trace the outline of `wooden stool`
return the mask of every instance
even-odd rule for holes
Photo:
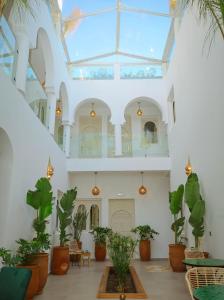
[[[91,253],[89,252],[82,252],[81,258],[82,264],[83,265],[84,265],[84,261],[86,260],[88,264],[89,267],[90,265]]]

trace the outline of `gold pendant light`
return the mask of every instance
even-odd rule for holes
[[[192,167],[190,162],[190,158],[189,157],[187,163],[185,167],[185,172],[187,176],[191,175],[192,171]]]
[[[141,117],[143,114],[143,112],[140,106],[140,102],[138,102],[138,109],[136,113],[138,117]]]
[[[57,102],[56,111],[56,117],[59,118],[61,117],[62,111],[60,104],[60,101]]]
[[[97,185],[96,182],[96,177],[98,173],[96,172],[94,172],[94,186],[91,191],[93,196],[98,196],[100,194],[100,190]]]
[[[91,103],[91,107],[90,116],[94,118],[95,116],[96,118],[96,113],[94,109],[94,103]]]
[[[54,169],[51,163],[50,158],[49,156],[49,159],[47,169],[47,176],[48,180],[50,180],[54,173]]]
[[[146,188],[143,184],[143,176],[144,172],[141,172],[141,176],[142,182],[141,186],[139,188],[139,194],[141,195],[145,195],[147,193],[147,189]]]

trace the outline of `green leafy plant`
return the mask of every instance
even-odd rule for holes
[[[153,229],[148,225],[141,225],[136,227],[131,230],[132,232],[139,235],[141,241],[142,240],[147,240],[154,239],[154,236],[159,234],[158,232]]]
[[[57,206],[57,210],[60,226],[59,224],[60,230],[60,246],[64,246],[69,239],[67,238],[71,236],[71,234],[67,233],[66,234],[66,229],[72,222],[72,213],[74,208],[74,204],[76,199],[77,193],[77,189],[76,187],[73,189],[69,190],[65,193],[63,195],[60,201],[60,205]]]
[[[80,241],[82,231],[83,231],[86,226],[87,216],[88,218],[88,213],[85,211],[77,211],[75,215],[74,214],[73,223],[73,235],[75,240]]]
[[[49,237],[51,236],[44,231],[46,230],[47,218],[51,215],[52,211],[52,196],[51,185],[48,179],[46,178],[40,178],[35,185],[36,189],[35,191],[28,191],[26,200],[27,204],[34,208],[36,211],[37,216],[36,217],[33,222],[33,227],[36,233],[36,237],[33,239],[40,242],[39,244],[40,246],[40,251],[46,250],[50,248],[50,242]]]
[[[136,246],[137,241],[133,240],[131,237],[125,236],[116,233],[110,234],[109,239],[108,248],[109,252],[109,256],[113,264],[117,277],[117,289],[120,293],[125,291],[125,287],[127,275],[129,271],[130,262],[133,256],[134,250]]]
[[[205,202],[202,198],[200,192],[200,187],[197,174],[196,173],[192,173],[188,178],[185,187],[185,201],[187,204],[191,214],[190,213],[189,222],[193,228],[192,233],[194,235],[195,241],[195,248],[199,248],[199,238],[203,236],[204,234],[204,224],[205,206]]]
[[[107,227],[102,227],[98,226],[96,227],[95,227],[89,232],[94,235],[93,236],[95,243],[99,245],[106,245],[107,236],[108,238],[112,233],[112,229],[111,229]]]
[[[19,246],[17,250],[17,254],[20,260],[20,264],[25,265],[33,264],[32,263],[32,255],[39,253],[40,249],[42,245],[40,241],[36,240],[33,240],[29,241],[24,239],[20,239],[15,242],[19,245]]]
[[[212,35],[212,39],[213,38],[216,32],[219,30],[224,40],[224,1],[222,0],[183,0],[184,5],[187,7],[196,5],[198,8],[200,18],[205,20],[209,19],[211,23],[210,26],[209,30],[208,35]]]
[[[12,252],[11,251],[7,249],[2,247],[1,249],[0,247],[0,258],[2,259],[2,263],[7,266],[12,267],[14,267],[21,262],[21,260],[19,256],[17,255],[12,254]]]
[[[173,214],[174,221],[171,226],[172,231],[174,232],[175,238],[175,244],[180,244],[182,243],[181,236],[182,233],[184,228],[185,218],[183,215],[182,210],[182,206],[184,191],[184,185],[180,185],[177,190],[169,193],[169,206],[172,216]]]

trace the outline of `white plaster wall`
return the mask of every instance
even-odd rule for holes
[[[34,217],[34,210],[26,204],[26,194],[29,189],[33,189],[36,182],[39,178],[46,175],[47,166],[49,155],[54,168],[54,175],[51,182],[53,188],[54,196],[56,196],[58,188],[64,192],[67,188],[67,178],[66,163],[64,154],[56,144],[45,127],[41,123],[28,104],[5,74],[0,69],[0,101],[1,105],[0,114],[0,128],[3,128],[7,133],[12,145],[13,153],[12,178],[9,201],[5,205],[5,214],[7,221],[4,231],[4,237],[2,237],[3,245],[13,249],[15,240],[21,238],[31,238],[33,233],[31,225]],[[50,223],[49,227],[50,233],[53,229]],[[0,182],[4,179],[0,177]]]
[[[184,169],[189,154],[193,169],[199,176],[203,197],[206,202],[206,227],[205,243],[204,247],[215,257],[223,257],[224,240],[223,239],[224,217],[223,184],[224,178],[223,174],[224,164],[223,156],[224,150],[224,141],[223,137],[224,87],[223,81],[224,75],[224,42],[218,33],[208,54],[209,43],[204,45],[204,41],[208,27],[206,24],[197,22],[194,13],[187,11],[183,19],[180,27],[176,34],[176,47],[172,61],[165,79],[167,92],[167,98],[172,85],[174,86],[174,96],[176,103],[176,122],[169,134],[170,148],[170,152],[172,164],[171,179],[171,186],[173,190],[181,183],[185,183],[186,177]],[[190,234],[190,244],[192,247],[192,239]],[[188,234],[192,231],[188,227]]]
[[[108,226],[109,206],[109,199],[135,199],[135,225],[148,224],[161,234],[152,242],[152,258],[168,258],[168,245],[172,240],[172,236],[170,228],[171,218],[169,213],[168,204],[169,176],[167,172],[144,172],[144,184],[148,189],[148,193],[144,196],[140,196],[138,193],[138,189],[141,183],[141,176],[139,172],[100,172],[97,176],[97,186],[101,189],[101,193],[98,198],[101,198],[101,226]],[[70,173],[70,187],[78,186],[78,191],[77,198],[82,199],[88,199],[93,198],[91,191],[94,184],[94,174],[87,172],[79,172],[77,173]],[[93,251],[93,243],[89,250]]]

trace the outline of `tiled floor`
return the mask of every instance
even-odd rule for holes
[[[50,275],[46,286],[42,295],[35,297],[34,300],[52,300],[50,299],[59,300],[95,300],[97,291],[104,267],[105,265],[110,264],[108,261],[104,263],[91,262],[91,267],[85,266],[80,268],[76,266],[71,267],[67,275],[63,276],[56,276]],[[173,273],[172,271],[154,272],[148,272],[145,266],[154,265],[168,265],[168,261],[156,261],[146,262],[134,261],[134,265],[142,283],[148,295],[148,299],[155,300],[191,300],[189,293],[185,283],[184,273]]]

